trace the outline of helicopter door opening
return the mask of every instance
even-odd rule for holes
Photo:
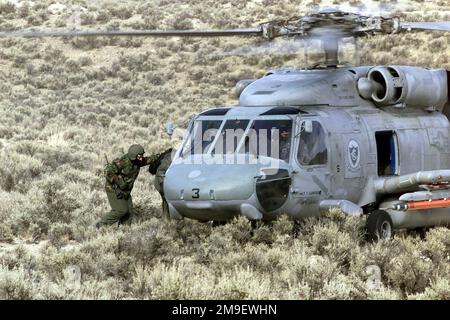
[[[448,98],[447,102],[445,105],[442,112],[447,118],[450,122],[450,71],[447,71],[447,84],[448,90],[447,88]]]
[[[377,150],[378,176],[392,176],[398,174],[398,143],[397,136],[394,131],[381,131],[375,133],[376,142],[377,146]]]

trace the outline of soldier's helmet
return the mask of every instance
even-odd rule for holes
[[[139,154],[143,154],[145,153],[144,149],[141,145],[137,144],[133,144],[135,145],[130,146],[127,154],[130,159],[131,160],[135,160]]]

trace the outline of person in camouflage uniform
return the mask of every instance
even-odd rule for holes
[[[145,166],[156,167],[161,160],[163,153],[153,155],[149,157],[144,157],[144,148],[140,145],[135,144],[130,147],[127,153],[121,157],[114,160],[106,165],[104,171],[106,180],[105,187],[109,203],[111,207],[111,211],[104,215],[99,222],[95,223],[97,228],[103,225],[108,225],[126,223],[130,222],[133,215],[133,207],[131,193],[135,181],[138,176],[141,167]]]
[[[170,219],[168,204],[165,198],[164,191],[164,182],[165,174],[170,165],[172,161],[172,149],[168,149],[162,154],[162,158],[157,167],[156,171],[150,171],[152,168],[150,167],[149,169],[150,173],[155,175],[154,184],[155,189],[159,192],[162,200],[162,216],[166,219]]]

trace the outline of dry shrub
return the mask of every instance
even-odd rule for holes
[[[81,25],[91,25],[95,24],[96,20],[97,20],[95,15],[91,13],[88,13],[84,12],[80,14],[80,21]]]
[[[80,191],[71,185],[66,183],[59,179],[48,178],[39,182],[24,194],[16,193],[11,193],[8,197],[7,202],[3,204],[8,213],[5,217],[4,224],[9,227],[12,233],[16,235],[27,236],[35,240],[40,239],[47,234],[52,225],[59,222],[67,224],[73,222],[74,214],[80,207]]]
[[[192,16],[189,12],[185,11],[184,12],[175,14],[171,17],[169,19],[168,24],[171,28],[176,29],[182,29],[180,30],[187,29],[193,29]]]
[[[135,288],[135,293],[142,292],[148,297],[155,299],[204,299],[212,293],[208,290],[214,289],[213,278],[207,275],[207,269],[200,265],[194,265],[191,263],[185,263],[182,262],[169,266],[158,264],[150,270],[148,268],[141,271],[137,270],[137,274],[132,281]]]
[[[367,298],[365,291],[364,284],[361,280],[357,278],[352,276],[348,276],[341,274],[339,274],[324,285],[320,298],[321,299],[332,299],[336,300],[349,299],[362,299]]]
[[[110,40],[106,37],[97,37],[91,36],[93,37],[74,37],[69,40],[71,45],[75,48],[78,49],[91,50],[100,48],[109,44]]]
[[[152,270],[144,269],[137,269],[137,274],[133,280],[135,292],[144,293],[144,297],[149,297],[159,299],[262,299],[273,298],[269,279],[248,268],[242,268],[238,267],[233,270],[223,271],[217,280],[204,266],[192,263],[192,261],[187,260],[168,266],[158,264]],[[244,288],[241,283],[247,283]]]
[[[11,2],[7,1],[5,2],[1,2],[0,5],[0,14],[5,15],[13,13],[17,12],[16,11],[16,6]]]
[[[230,222],[219,228],[221,233],[222,231],[225,236],[229,236],[234,241],[240,244],[244,244],[250,240],[252,236],[252,228],[250,222],[246,218],[242,216],[238,216],[238,217],[234,219]]]
[[[269,245],[273,243],[275,240],[275,234],[273,231],[271,224],[267,225],[264,225],[264,224],[253,230],[253,235],[251,241],[255,244],[265,244]]]
[[[33,289],[26,271],[20,268],[11,270],[6,269],[0,266],[0,299],[5,300],[5,299],[14,300],[28,300],[33,298],[34,294]]]
[[[43,192],[44,206],[41,210],[42,213],[49,218],[50,222],[62,222],[69,223],[72,219],[72,214],[76,209],[80,207],[79,200],[80,202],[79,195],[68,188],[68,183],[60,179],[50,178],[42,181],[40,188]]]
[[[55,282],[62,281],[64,277],[64,270],[68,267],[74,265],[78,266],[80,268],[83,279],[88,280],[101,271],[97,270],[96,265],[97,255],[90,255],[77,248],[68,248],[58,249],[52,246],[50,246],[42,249],[38,258],[37,259],[37,271],[46,275],[49,281]]]
[[[38,178],[43,170],[43,163],[37,159],[30,156],[19,154],[15,152],[2,152],[0,155],[0,160],[5,166],[0,168],[0,187],[7,191],[17,190],[26,191],[29,187],[30,182],[34,179]]]
[[[9,225],[8,225],[4,223],[0,224],[0,242],[6,243],[10,243],[13,242],[14,238],[13,232],[12,231]]]
[[[282,241],[288,238],[292,238],[291,237],[293,229],[293,221],[286,215],[281,215],[278,219],[272,222],[271,227],[273,231],[274,235],[276,241]]]
[[[211,263],[217,263],[221,257],[225,256],[225,253],[230,251],[230,247],[232,247],[231,238],[223,235],[222,233],[213,231],[209,237],[207,237],[199,243],[194,244],[192,248],[194,253],[195,261],[200,264],[207,265]]]
[[[318,256],[312,255],[308,257],[303,256],[298,258],[298,264],[293,268],[297,278],[297,281],[303,283],[307,284],[310,289],[311,295],[314,298],[319,298],[321,295],[325,284],[331,281],[339,273],[338,268],[338,264],[332,261],[326,256]]]
[[[386,268],[386,276],[390,284],[399,289],[407,294],[421,292],[428,286],[433,274],[433,264],[431,260],[420,253],[417,249],[417,243],[410,239],[402,239],[399,243],[400,249],[398,255],[394,257],[389,262]]]
[[[129,19],[133,14],[133,8],[130,8],[126,6],[122,6],[112,5],[107,7],[107,9],[112,16],[123,20]]]
[[[251,268],[240,267],[236,267],[231,273],[225,272],[219,278],[215,288],[217,290],[212,295],[222,299],[231,299],[235,300],[240,299],[274,299],[278,294],[271,285],[271,280],[266,276]],[[242,283],[246,283],[246,285],[242,287]]]
[[[119,252],[125,253],[133,257],[137,261],[147,264],[153,264],[158,259],[165,259],[165,256],[169,254],[175,254],[176,250],[176,244],[168,234],[168,232],[161,227],[161,222],[153,217],[151,220],[145,222],[138,228],[130,230],[119,242]]]
[[[70,164],[72,167],[80,169],[80,165],[82,166],[82,157],[80,157],[74,151],[70,151],[66,148],[58,146],[50,146],[42,146],[38,148],[34,156],[36,159],[40,159],[42,161],[42,165],[52,170],[55,170],[59,167],[65,164]]]
[[[449,229],[445,227],[436,227],[430,229],[426,234],[425,242],[421,245],[423,255],[431,259],[435,265],[447,265],[450,260],[450,246]]]
[[[22,3],[22,4],[18,9],[18,14],[20,18],[26,18],[30,13],[30,7],[28,2],[24,2],[26,3]]]
[[[450,300],[450,282],[448,278],[438,278],[433,281],[429,287],[427,287],[423,293],[408,296],[408,299],[412,299],[435,300]]]
[[[38,26],[43,24],[43,23],[49,19],[49,13],[46,9],[42,9],[42,10],[37,11],[29,14],[26,19],[28,24],[29,25],[34,26]]]
[[[126,285],[122,282],[112,277],[105,280],[90,280],[84,281],[80,289],[74,292],[70,295],[67,296],[71,299],[83,299],[106,300],[114,300],[123,299],[126,297],[125,293]]]
[[[36,283],[34,287],[35,293],[33,299],[40,300],[57,300],[70,299],[74,299],[73,291],[60,283],[51,282],[45,279],[43,279]]]
[[[35,268],[36,262],[33,256],[26,249],[22,243],[14,248],[8,250],[0,255],[0,265],[4,267],[9,270],[21,268],[25,270],[29,270]]]
[[[72,226],[68,224],[58,223],[54,223],[56,224],[52,224],[49,230],[48,234],[48,238],[51,244],[56,247],[59,248],[63,246],[68,244],[71,239],[72,241],[74,237],[73,234]]]
[[[143,40],[142,39],[138,39],[134,37],[129,37],[121,39],[117,42],[118,47],[119,46],[125,48],[138,48],[142,46],[143,42]]]
[[[275,259],[269,260],[267,254],[267,248],[263,245],[254,246],[250,244],[243,246],[239,246],[234,250],[227,250],[224,252],[213,257],[212,261],[213,265],[211,269],[216,270],[231,270],[237,267],[248,268],[252,268],[256,272],[263,274],[267,273],[270,274],[276,271],[280,262]]]
[[[339,230],[338,226],[334,225],[329,225],[321,226],[319,225],[314,228],[314,232],[311,241],[311,245],[315,254],[329,256],[332,260],[337,262],[341,266],[348,267],[350,263],[352,254],[356,252],[358,244],[350,238],[348,234]]]

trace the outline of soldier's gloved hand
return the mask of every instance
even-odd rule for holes
[[[158,165],[159,167],[160,163],[166,155],[171,153],[173,149],[174,148],[169,148],[159,154],[158,159]]]

